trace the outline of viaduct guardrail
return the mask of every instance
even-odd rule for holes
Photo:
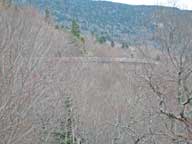
[[[154,65],[158,64],[158,62],[153,60],[143,59],[130,58],[122,57],[57,57],[53,58],[45,58],[52,61],[61,61],[65,63],[122,63],[139,64],[156,64]]]

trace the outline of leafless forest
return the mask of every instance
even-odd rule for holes
[[[91,37],[86,37],[83,42],[77,39],[69,32],[56,29],[52,21],[48,22],[45,16],[41,15],[35,8],[10,6],[0,1],[0,144],[192,144],[192,15],[187,14],[179,15],[171,13],[166,17],[162,11],[158,11],[154,16],[159,18],[159,22],[157,25],[153,38],[159,44],[159,49],[151,48],[144,41],[142,46],[134,47],[130,47],[129,49],[113,48],[106,44],[99,44]]]

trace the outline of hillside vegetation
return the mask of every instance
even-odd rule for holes
[[[40,0],[34,0],[32,1],[28,0],[23,2],[24,4],[29,3],[39,8],[42,13],[47,9],[48,9],[55,19],[59,24],[69,28],[71,24],[71,22],[75,19],[80,25],[82,32],[94,35],[99,38],[105,37],[104,38],[109,41],[115,41],[121,43],[125,43],[128,45],[134,45],[140,43],[142,39],[151,41],[152,37],[152,32],[154,32],[155,28],[159,23],[158,19],[154,16],[157,11],[166,11],[167,15],[171,12],[175,12],[179,15],[183,13],[192,13],[189,11],[183,11],[175,8],[171,8],[158,6],[135,6],[123,4],[114,3],[105,1],[81,0],[46,0],[48,1]],[[17,3],[21,3],[21,1],[15,0]]]
[[[121,123],[132,122],[141,117],[145,106],[142,101],[138,102],[140,95],[136,93],[137,78],[133,77],[136,69],[133,63],[127,65],[115,63],[107,63],[68,61],[63,61],[62,57],[80,57],[87,56],[87,53],[82,53],[82,47],[88,51],[90,46],[94,47],[92,54],[96,56],[113,57],[121,57],[122,52],[116,48],[112,48],[108,45],[101,45],[97,43],[91,38],[86,38],[84,45],[69,32],[65,32],[62,30],[55,29],[54,24],[47,22],[44,16],[40,15],[37,10],[28,7],[2,6],[0,17],[0,100],[0,143],[15,144],[38,143],[47,143],[71,144],[78,143],[110,143],[119,137],[115,135],[120,131],[114,125],[121,116]],[[139,122],[135,126],[139,131],[148,127]],[[140,104],[139,108],[134,108],[132,112],[128,112],[127,107],[133,108],[133,104]],[[127,135],[121,141],[125,141],[131,137]],[[136,70],[140,73],[140,65]],[[135,135],[133,142],[139,137]],[[136,110],[140,112],[135,116]],[[127,98],[128,94],[132,98]],[[127,111],[127,115],[122,114]],[[129,88],[124,86],[129,85]]]

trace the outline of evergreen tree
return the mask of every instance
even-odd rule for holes
[[[50,11],[47,7],[45,10],[45,21],[49,23],[50,17]]]
[[[78,38],[80,38],[80,29],[79,24],[75,21],[77,20],[73,20],[72,23],[71,30],[72,34]]]
[[[58,143],[56,144],[76,144],[76,141],[73,140],[73,133],[72,133],[74,118],[73,120],[72,107],[72,101],[70,96],[68,96],[67,98],[66,96],[65,105],[66,114],[66,118],[65,122],[61,122],[61,124],[60,129],[56,130],[54,133],[56,142]]]
[[[129,45],[127,43],[123,42],[121,47],[124,48],[129,48]]]
[[[111,43],[111,47],[114,47],[115,45],[115,43],[112,39]]]
[[[105,43],[106,41],[106,40],[105,36],[100,36],[102,37],[97,37],[97,41],[101,44]]]

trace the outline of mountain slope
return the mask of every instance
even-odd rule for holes
[[[4,131],[0,135],[0,141],[4,143],[25,144],[40,143],[55,144],[55,137],[51,134],[59,130],[68,129],[68,125],[69,118],[67,114],[66,99],[74,105],[69,107],[75,109],[73,116],[78,127],[75,130],[75,136],[84,143],[89,143],[93,144],[100,143],[110,144],[116,132],[116,128],[107,123],[116,123],[116,112],[121,113],[127,113],[123,119],[123,123],[131,122],[135,119],[129,119],[130,115],[137,119],[143,116],[143,111],[147,105],[142,101],[138,103],[139,107],[134,109],[137,113],[137,115],[128,112],[131,108],[129,103],[136,104],[139,95],[134,93],[136,89],[132,89],[137,82],[134,76],[135,65],[133,63],[129,64],[114,62],[79,62],[73,58],[67,62],[65,61],[66,57],[78,57],[82,55],[78,41],[69,33],[58,30],[53,27],[45,21],[43,16],[39,15],[34,9],[23,7],[16,8],[11,6],[0,11],[0,101],[0,116],[0,129]],[[139,120],[138,127],[139,132],[148,128],[140,125]],[[125,136],[122,140],[127,141],[131,140],[131,137]],[[98,136],[99,131],[103,131],[104,135]],[[126,101],[128,96],[130,96],[130,102]],[[90,47],[96,44],[90,42]]]
[[[71,27],[71,22],[74,18],[79,22],[81,29],[84,33],[91,33],[99,37],[104,36],[108,40],[114,40],[119,42],[134,43],[139,40],[143,38],[149,40],[151,36],[150,35],[153,30],[154,30],[155,24],[157,20],[152,18],[155,12],[160,10],[164,10],[168,12],[171,11],[175,11],[179,13],[186,12],[175,8],[162,7],[154,6],[135,6],[123,4],[115,3],[104,1],[80,0],[59,0],[61,1],[53,0],[46,0],[48,1],[40,0],[35,0],[31,2],[27,0],[21,3],[30,3],[40,8],[43,13],[48,8],[52,14],[55,18],[58,23],[62,24],[66,27]],[[19,3],[19,0],[15,0]]]

